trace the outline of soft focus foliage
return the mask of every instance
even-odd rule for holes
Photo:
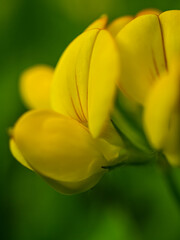
[[[0,121],[1,151],[1,166],[0,170],[1,190],[1,215],[2,222],[1,227],[2,233],[0,238],[8,240],[25,240],[72,239],[107,240],[111,239],[142,240],[160,239],[165,240],[178,240],[180,236],[180,215],[176,203],[171,195],[164,178],[155,166],[125,167],[114,170],[103,179],[92,191],[76,196],[69,197],[58,194],[32,172],[20,166],[9,153],[7,130],[25,110],[20,98],[18,90],[18,81],[21,72],[31,66],[42,63],[54,66],[63,50],[74,37],[84,30],[93,19],[104,13],[110,14],[112,19],[121,15],[134,15],[143,8],[154,7],[164,10],[180,8],[179,1],[161,1],[151,0],[151,7],[148,2],[140,0],[133,1],[127,0],[86,1],[44,0],[37,1],[33,0],[2,0],[0,4],[0,50],[1,54],[0,75],[0,102],[1,116]],[[174,176],[180,187],[180,170],[174,169]]]

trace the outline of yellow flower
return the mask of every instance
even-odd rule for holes
[[[125,62],[120,62],[121,52],[124,53],[126,49],[119,51],[119,33],[127,26],[135,21],[133,16],[127,16],[117,19],[107,26],[107,16],[103,16],[92,24],[67,47],[54,70],[50,67],[42,65],[34,67],[25,71],[22,75],[20,83],[21,95],[26,105],[32,110],[26,113],[18,120],[13,129],[11,135],[10,144],[11,152],[18,161],[26,167],[33,170],[46,180],[49,184],[62,193],[70,194],[80,192],[87,190],[95,185],[107,170],[107,167],[117,164],[128,156],[121,138],[112,124],[110,117],[112,112],[117,90],[117,85],[120,80]],[[157,15],[160,11],[154,10],[148,10]],[[139,13],[139,15],[147,14],[147,11]]]
[[[163,151],[169,161],[173,165],[180,165],[179,149],[180,137],[180,68],[180,31],[179,27],[180,23],[180,10],[175,11],[168,11],[159,15],[153,14],[144,15],[136,18],[123,28],[116,37],[120,52],[122,68],[120,81],[119,83],[120,87],[128,97],[140,104],[144,107],[144,126],[148,139],[155,148]]]
[[[95,22],[84,32],[75,39],[67,48],[61,57],[53,74],[52,68],[45,66],[40,66],[34,67],[24,72],[21,78],[21,94],[28,107],[35,109],[24,114],[16,123],[12,131],[10,143],[11,152],[20,163],[39,174],[51,185],[57,190],[66,194],[70,194],[85,191],[95,185],[107,170],[103,167],[111,166],[122,160],[125,153],[121,139],[111,124],[109,117],[114,100],[116,88],[116,82],[118,81],[120,72],[119,67],[119,55],[117,46],[115,41],[108,30],[104,29],[106,22],[105,16]]]

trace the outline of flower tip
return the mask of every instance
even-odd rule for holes
[[[99,18],[89,25],[85,30],[85,31],[95,29],[105,29],[108,22],[108,16],[105,14],[104,14],[99,17],[101,18]]]
[[[144,15],[150,14],[154,14],[158,16],[162,13],[161,12],[159,9],[152,8],[148,8],[150,9],[145,9],[137,13],[136,17],[138,17]]]

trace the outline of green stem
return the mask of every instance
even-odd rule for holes
[[[142,166],[146,165],[150,163],[149,159],[145,161],[143,157],[142,159],[142,156],[139,156],[139,159],[141,160],[136,160],[138,159],[138,155],[136,155],[136,158],[127,158],[129,157],[126,156],[123,161],[121,158],[121,161],[114,165],[108,166],[102,166],[103,169],[113,170],[113,169],[124,166]],[[129,159],[130,159],[132,160],[130,161]]]
[[[164,175],[166,179],[166,181],[173,196],[175,201],[176,201],[177,205],[179,208],[180,211],[180,191],[177,184],[176,180],[173,173],[173,169],[170,165],[165,157],[163,155],[163,164],[161,165],[161,169],[163,169]]]

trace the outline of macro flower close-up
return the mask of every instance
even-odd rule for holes
[[[2,27],[4,50],[2,56],[7,56],[2,64],[2,95],[2,122],[4,138],[2,153],[7,162],[2,164],[4,171],[2,177],[5,184],[3,190],[5,192],[2,206],[7,205],[4,215],[9,214],[12,222],[11,233],[3,239],[22,240],[27,236],[31,239],[56,239],[62,235],[64,239],[80,239],[147,240],[153,239],[178,240],[180,236],[180,123],[180,10],[168,10],[155,3],[152,8],[143,4],[138,7],[132,6],[133,11],[129,10],[127,3],[122,2],[122,12],[118,13],[116,6],[120,9],[120,4],[115,1],[106,0],[102,8],[100,1],[95,11],[95,2],[89,3],[89,11],[85,15],[83,2],[79,3],[72,1],[71,8],[64,0],[54,2],[21,4],[19,0],[19,15],[11,15],[9,32],[5,33],[9,22]],[[30,18],[23,25],[23,20],[31,10],[34,15],[34,20]],[[72,7],[79,6],[77,13],[72,13]],[[84,229],[80,234],[78,220]],[[13,10],[4,5],[10,15]],[[27,205],[31,206],[28,218],[27,212]],[[43,236],[44,223],[48,226],[45,232]],[[30,226],[36,230],[29,233]],[[13,52],[9,46],[15,46]],[[24,223],[25,218],[31,224]],[[50,220],[45,219],[50,213]],[[55,231],[54,238],[50,235]],[[12,22],[16,17],[18,22]],[[73,231],[66,231],[70,227]],[[25,168],[21,169],[19,163]],[[10,44],[14,40],[14,45]]]
[[[178,58],[180,54],[180,40],[176,35],[180,21],[180,11],[169,11],[162,13],[155,10],[147,11],[136,17],[123,17],[116,20],[106,27],[107,23],[107,17],[103,16],[92,24],[68,46],[62,55],[54,71],[48,66],[37,66],[24,73],[21,78],[21,93],[28,105],[37,110],[31,111],[21,117],[11,132],[11,138],[10,142],[11,150],[15,157],[24,165],[38,173],[60,192],[69,193],[74,193],[87,190],[96,184],[108,167],[126,160],[130,162],[132,157],[130,153],[133,149],[128,148],[122,138],[123,134],[138,148],[138,139],[128,134],[130,126],[125,127],[121,120],[121,114],[127,115],[122,112],[121,107],[115,107],[116,113],[112,113],[116,95],[120,94],[137,107],[135,114],[140,118],[138,124],[142,124],[148,139],[153,148],[162,151],[172,165],[179,165],[179,131],[180,123],[179,118],[180,114],[179,105],[180,94],[179,83],[180,85]],[[153,154],[153,149],[149,148],[146,156]],[[145,135],[139,141],[146,141]],[[139,107],[143,108],[142,112],[137,111]],[[137,127],[136,134],[141,138]]]

